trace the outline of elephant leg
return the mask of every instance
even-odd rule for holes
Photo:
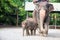
[[[36,28],[34,31],[34,35],[36,35]]]
[[[44,27],[45,27],[43,32],[43,36],[47,36],[48,32],[48,27],[46,23],[45,22]]]
[[[33,35],[33,30],[31,30],[31,35]]]
[[[46,24],[45,29],[47,32],[48,33],[49,24],[50,20],[50,19],[49,15],[47,19],[45,26]]]
[[[26,34],[28,37],[29,33],[29,29],[26,29]]]
[[[43,30],[45,30],[44,33],[45,35],[43,36],[47,36],[48,34],[48,30],[49,26],[48,28],[50,19],[49,16],[44,24],[45,29]]]

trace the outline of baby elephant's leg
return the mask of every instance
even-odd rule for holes
[[[34,31],[34,35],[36,35],[36,28]]]
[[[26,29],[26,34],[28,37],[29,33],[29,29]]]

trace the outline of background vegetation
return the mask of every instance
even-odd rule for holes
[[[16,18],[17,20],[16,16],[17,16],[16,14],[18,13],[18,24],[20,25],[21,23],[26,17],[27,12],[24,10],[24,3],[27,1],[32,2],[32,0],[0,0],[0,25],[16,25]],[[51,22],[50,23],[51,25],[54,24],[55,21],[58,21],[56,22],[58,26],[59,24],[60,26],[60,17],[59,19],[60,15],[59,13],[53,13],[55,14],[50,14],[51,18]],[[60,0],[50,0],[50,2],[58,2],[56,3],[60,2]],[[32,17],[32,12],[28,12],[30,17],[31,15]],[[56,20],[54,19],[55,17],[56,14],[57,16],[56,15],[57,19]]]

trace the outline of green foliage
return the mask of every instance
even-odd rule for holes
[[[24,3],[23,5],[24,1],[27,1],[32,2],[32,0],[0,0],[0,24],[11,25],[16,25],[16,15],[17,17],[16,13],[18,13],[18,18],[19,16],[18,20],[19,24],[20,25],[22,21],[26,19],[26,17],[27,13],[28,13],[31,18],[32,16],[32,12],[27,12],[26,12],[24,8]],[[57,25],[60,24],[60,17],[59,19],[60,15],[60,14],[56,14],[57,16],[57,20],[56,18],[57,24]],[[50,2],[60,2],[60,0],[50,0]],[[54,24],[55,20],[54,22],[55,19],[52,20],[51,18],[51,22],[50,24]],[[55,14],[50,14],[53,15],[50,17],[53,18]]]
[[[50,21],[50,25],[53,25],[51,24],[55,25],[55,21],[57,25],[60,25],[60,14],[58,13],[51,13],[50,16],[51,17]]]
[[[21,21],[25,19],[26,13],[26,11],[24,9],[23,5],[22,5],[24,1],[22,0],[0,0],[0,25],[2,23],[8,25],[16,25],[16,13],[18,13],[19,19],[19,23],[21,23]],[[13,21],[13,19],[14,19],[14,20]]]
[[[48,0],[51,2],[56,3],[54,2],[60,3],[60,0]]]

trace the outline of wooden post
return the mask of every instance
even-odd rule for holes
[[[16,25],[18,28],[18,13],[17,9],[15,9],[16,15]]]
[[[56,28],[56,13],[55,15],[55,30]]]
[[[18,13],[16,13],[17,15],[17,21],[16,25],[18,28]]]

